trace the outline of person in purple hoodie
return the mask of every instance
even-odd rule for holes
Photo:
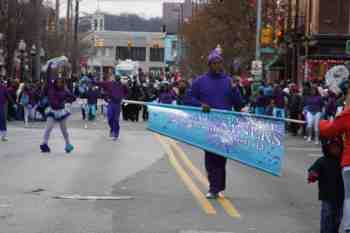
[[[110,129],[110,136],[114,141],[118,139],[119,138],[119,134],[120,128],[119,122],[121,106],[121,103],[124,97],[127,96],[127,88],[121,83],[120,78],[115,79],[114,76],[110,76],[106,81],[96,82],[93,83],[104,89],[105,95],[105,99],[108,103],[107,114],[108,122]]]
[[[0,80],[0,137],[2,141],[7,141],[7,122],[6,111],[7,103],[10,99],[10,96],[7,90],[7,89],[6,85],[2,83],[1,78]]]
[[[328,89],[328,94],[326,99],[325,108],[325,119],[328,120],[334,119],[336,115],[337,109],[337,95],[333,92],[329,90]]]
[[[49,138],[52,131],[55,125],[59,124],[61,131],[65,141],[65,149],[66,153],[72,152],[74,148],[70,141],[68,132],[67,127],[67,119],[71,112],[65,107],[66,103],[71,103],[75,101],[75,97],[68,89],[65,85],[63,78],[57,77],[53,78],[54,75],[51,68],[51,65],[49,65],[47,73],[47,86],[45,91],[48,99],[49,106],[46,111],[47,121],[46,129],[45,130],[42,144],[40,146],[41,151],[44,153],[50,153],[50,148],[48,145]]]
[[[285,118],[285,112],[286,98],[288,98],[288,94],[283,91],[280,85],[276,85],[274,88],[272,95],[273,109],[273,115],[274,117]]]
[[[161,88],[158,100],[159,103],[164,104],[172,104],[176,99],[176,95],[171,88],[168,82],[169,81],[163,81],[161,85]]]
[[[238,89],[233,87],[232,79],[223,72],[223,59],[220,53],[216,49],[210,53],[208,58],[209,72],[197,78],[193,82],[189,92],[190,97],[185,104],[189,105],[202,107],[203,112],[209,113],[211,108],[232,111],[234,107],[239,109],[244,106],[243,100]],[[227,160],[226,158],[211,152],[205,151],[205,167],[207,172],[209,183],[209,190],[206,196],[209,199],[215,199],[223,195],[223,191],[226,189],[226,164]]]

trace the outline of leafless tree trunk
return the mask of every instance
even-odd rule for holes
[[[65,55],[69,57],[70,50],[71,30],[71,10],[72,0],[67,0],[67,12],[65,25],[66,29],[65,34]]]
[[[55,16],[56,32],[56,36],[57,38],[60,32],[59,30],[60,26],[60,21],[59,23],[60,17],[60,0],[56,0],[55,12]]]
[[[34,30],[34,43],[37,49],[37,51],[34,59],[35,59],[34,65],[35,64],[33,81],[39,81],[40,79],[41,67],[41,63],[40,58],[42,45],[41,40],[41,26],[42,26],[40,22],[42,21],[42,7],[41,9],[42,4],[42,0],[34,0],[34,8],[36,13],[35,16],[35,20],[34,25],[35,23]]]
[[[76,75],[78,74],[79,54],[79,45],[78,36],[79,18],[79,0],[76,0],[75,3],[75,11],[74,30],[74,47],[72,63],[72,71],[74,75]]]
[[[17,27],[16,21],[17,9],[18,5],[17,0],[13,0],[8,2],[8,19],[7,24],[8,22],[7,29],[7,58],[6,65],[7,63],[7,68],[6,68],[8,76],[9,76],[13,77],[14,75],[13,64],[14,66],[14,53],[16,49],[16,45],[17,37],[16,39]]]

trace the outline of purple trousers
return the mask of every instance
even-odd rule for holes
[[[110,132],[113,137],[119,137],[119,133],[120,127],[119,123],[120,111],[121,107],[120,103],[109,103],[108,106],[107,114],[109,127],[110,127]]]
[[[213,153],[206,151],[205,152],[205,166],[207,173],[210,186],[209,187],[209,192],[213,193],[217,193],[221,191],[224,191],[226,187],[226,167],[227,159],[223,157]]]
[[[7,121],[6,118],[5,109],[6,105],[0,105],[0,132],[6,132],[7,130],[7,125],[6,127],[7,122],[5,121]]]

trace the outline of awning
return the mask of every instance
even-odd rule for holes
[[[313,55],[309,55],[308,58],[310,60],[350,60],[350,55],[346,54],[311,54]]]

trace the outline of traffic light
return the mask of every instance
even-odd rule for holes
[[[47,24],[47,31],[50,32],[55,32],[56,30],[56,26],[54,18],[50,16],[48,19]]]
[[[280,29],[276,31],[276,43],[279,44],[284,41],[284,38],[285,34],[284,29]]]
[[[255,8],[256,6],[256,0],[248,0],[248,4],[251,8]]]
[[[261,38],[261,44],[264,45],[270,45],[273,41],[273,30],[271,26],[266,26],[266,27],[262,29]]]
[[[129,45],[127,45],[129,49],[132,47],[133,47],[133,45],[131,41],[129,39],[128,44]]]
[[[104,39],[100,38],[95,38],[95,47],[98,48],[103,48],[104,46]]]

